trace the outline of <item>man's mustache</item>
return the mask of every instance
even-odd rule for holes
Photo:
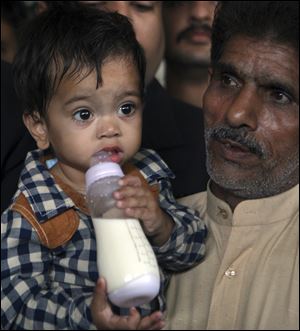
[[[227,139],[231,140],[235,142],[248,149],[251,153],[256,154],[259,158],[263,159],[267,159],[267,154],[266,149],[262,143],[257,142],[256,137],[250,136],[248,130],[245,128],[239,128],[235,129],[235,128],[226,127],[222,126],[223,127],[219,127],[211,128],[206,130],[205,135],[207,139],[214,139],[220,141]]]
[[[184,39],[192,32],[197,32],[200,30],[211,35],[212,31],[212,27],[207,23],[198,21],[199,22],[193,23],[187,28],[179,33],[176,39],[177,44],[178,43],[183,39]]]

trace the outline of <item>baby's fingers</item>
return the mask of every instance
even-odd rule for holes
[[[136,176],[127,175],[123,177],[119,180],[119,185],[122,186],[131,186],[138,187],[142,185],[141,180],[140,178]]]

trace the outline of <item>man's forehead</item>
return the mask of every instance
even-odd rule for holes
[[[270,41],[260,40],[240,36],[231,39],[227,43],[217,66],[220,67],[225,65],[229,68],[233,69],[238,73],[252,79],[269,79],[278,77],[288,81],[291,80],[295,84],[299,86],[299,74],[298,70],[299,66],[299,62],[298,53],[293,48],[286,45],[275,43]]]

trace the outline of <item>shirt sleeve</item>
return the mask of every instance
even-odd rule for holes
[[[11,211],[6,211],[1,218],[1,328],[6,330],[10,329],[45,330],[55,329],[62,330],[96,329],[91,320],[90,305],[92,298],[93,288],[84,287],[64,288],[58,283],[50,279],[50,273],[52,266],[54,257],[49,249],[41,245],[36,232],[31,226],[28,221],[21,217],[18,213]]]
[[[203,259],[205,252],[205,241],[207,234],[207,229],[204,222],[200,217],[198,212],[180,204],[175,199],[171,190],[171,185],[169,179],[162,179],[160,182],[160,205],[163,210],[172,217],[175,225],[169,240],[162,246],[153,248],[156,254],[158,262],[165,271],[176,272],[182,271],[190,268],[196,265]]]

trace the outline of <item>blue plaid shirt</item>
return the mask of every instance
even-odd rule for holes
[[[71,239],[65,244],[54,249],[50,249],[41,244],[36,231],[23,216],[9,208],[2,214],[1,223],[1,328],[6,329],[28,330],[45,329],[69,330],[96,329],[92,322],[90,308],[94,287],[99,276],[97,271],[95,234],[90,216],[75,205],[71,197],[67,195],[55,181],[45,164],[40,161],[44,155],[42,151],[37,150],[29,153],[26,159],[25,167],[21,174],[19,185],[15,198],[21,193],[25,195],[39,222],[45,222],[50,218],[72,208],[76,211],[80,218],[79,227]],[[203,257],[205,249],[204,242],[206,235],[205,225],[196,212],[177,203],[172,194],[169,178],[173,177],[172,172],[156,153],[150,150],[142,150],[134,156],[132,162],[141,172],[149,184],[158,183],[160,188],[159,196],[161,208],[171,216],[175,223],[175,227],[168,241],[162,247],[153,247],[161,270],[161,289],[159,295],[149,304],[137,307],[143,316],[149,315],[152,311],[165,309],[164,291],[170,274],[174,271],[178,272],[191,267],[198,263]],[[123,315],[128,313],[127,309],[113,308],[116,313]]]

